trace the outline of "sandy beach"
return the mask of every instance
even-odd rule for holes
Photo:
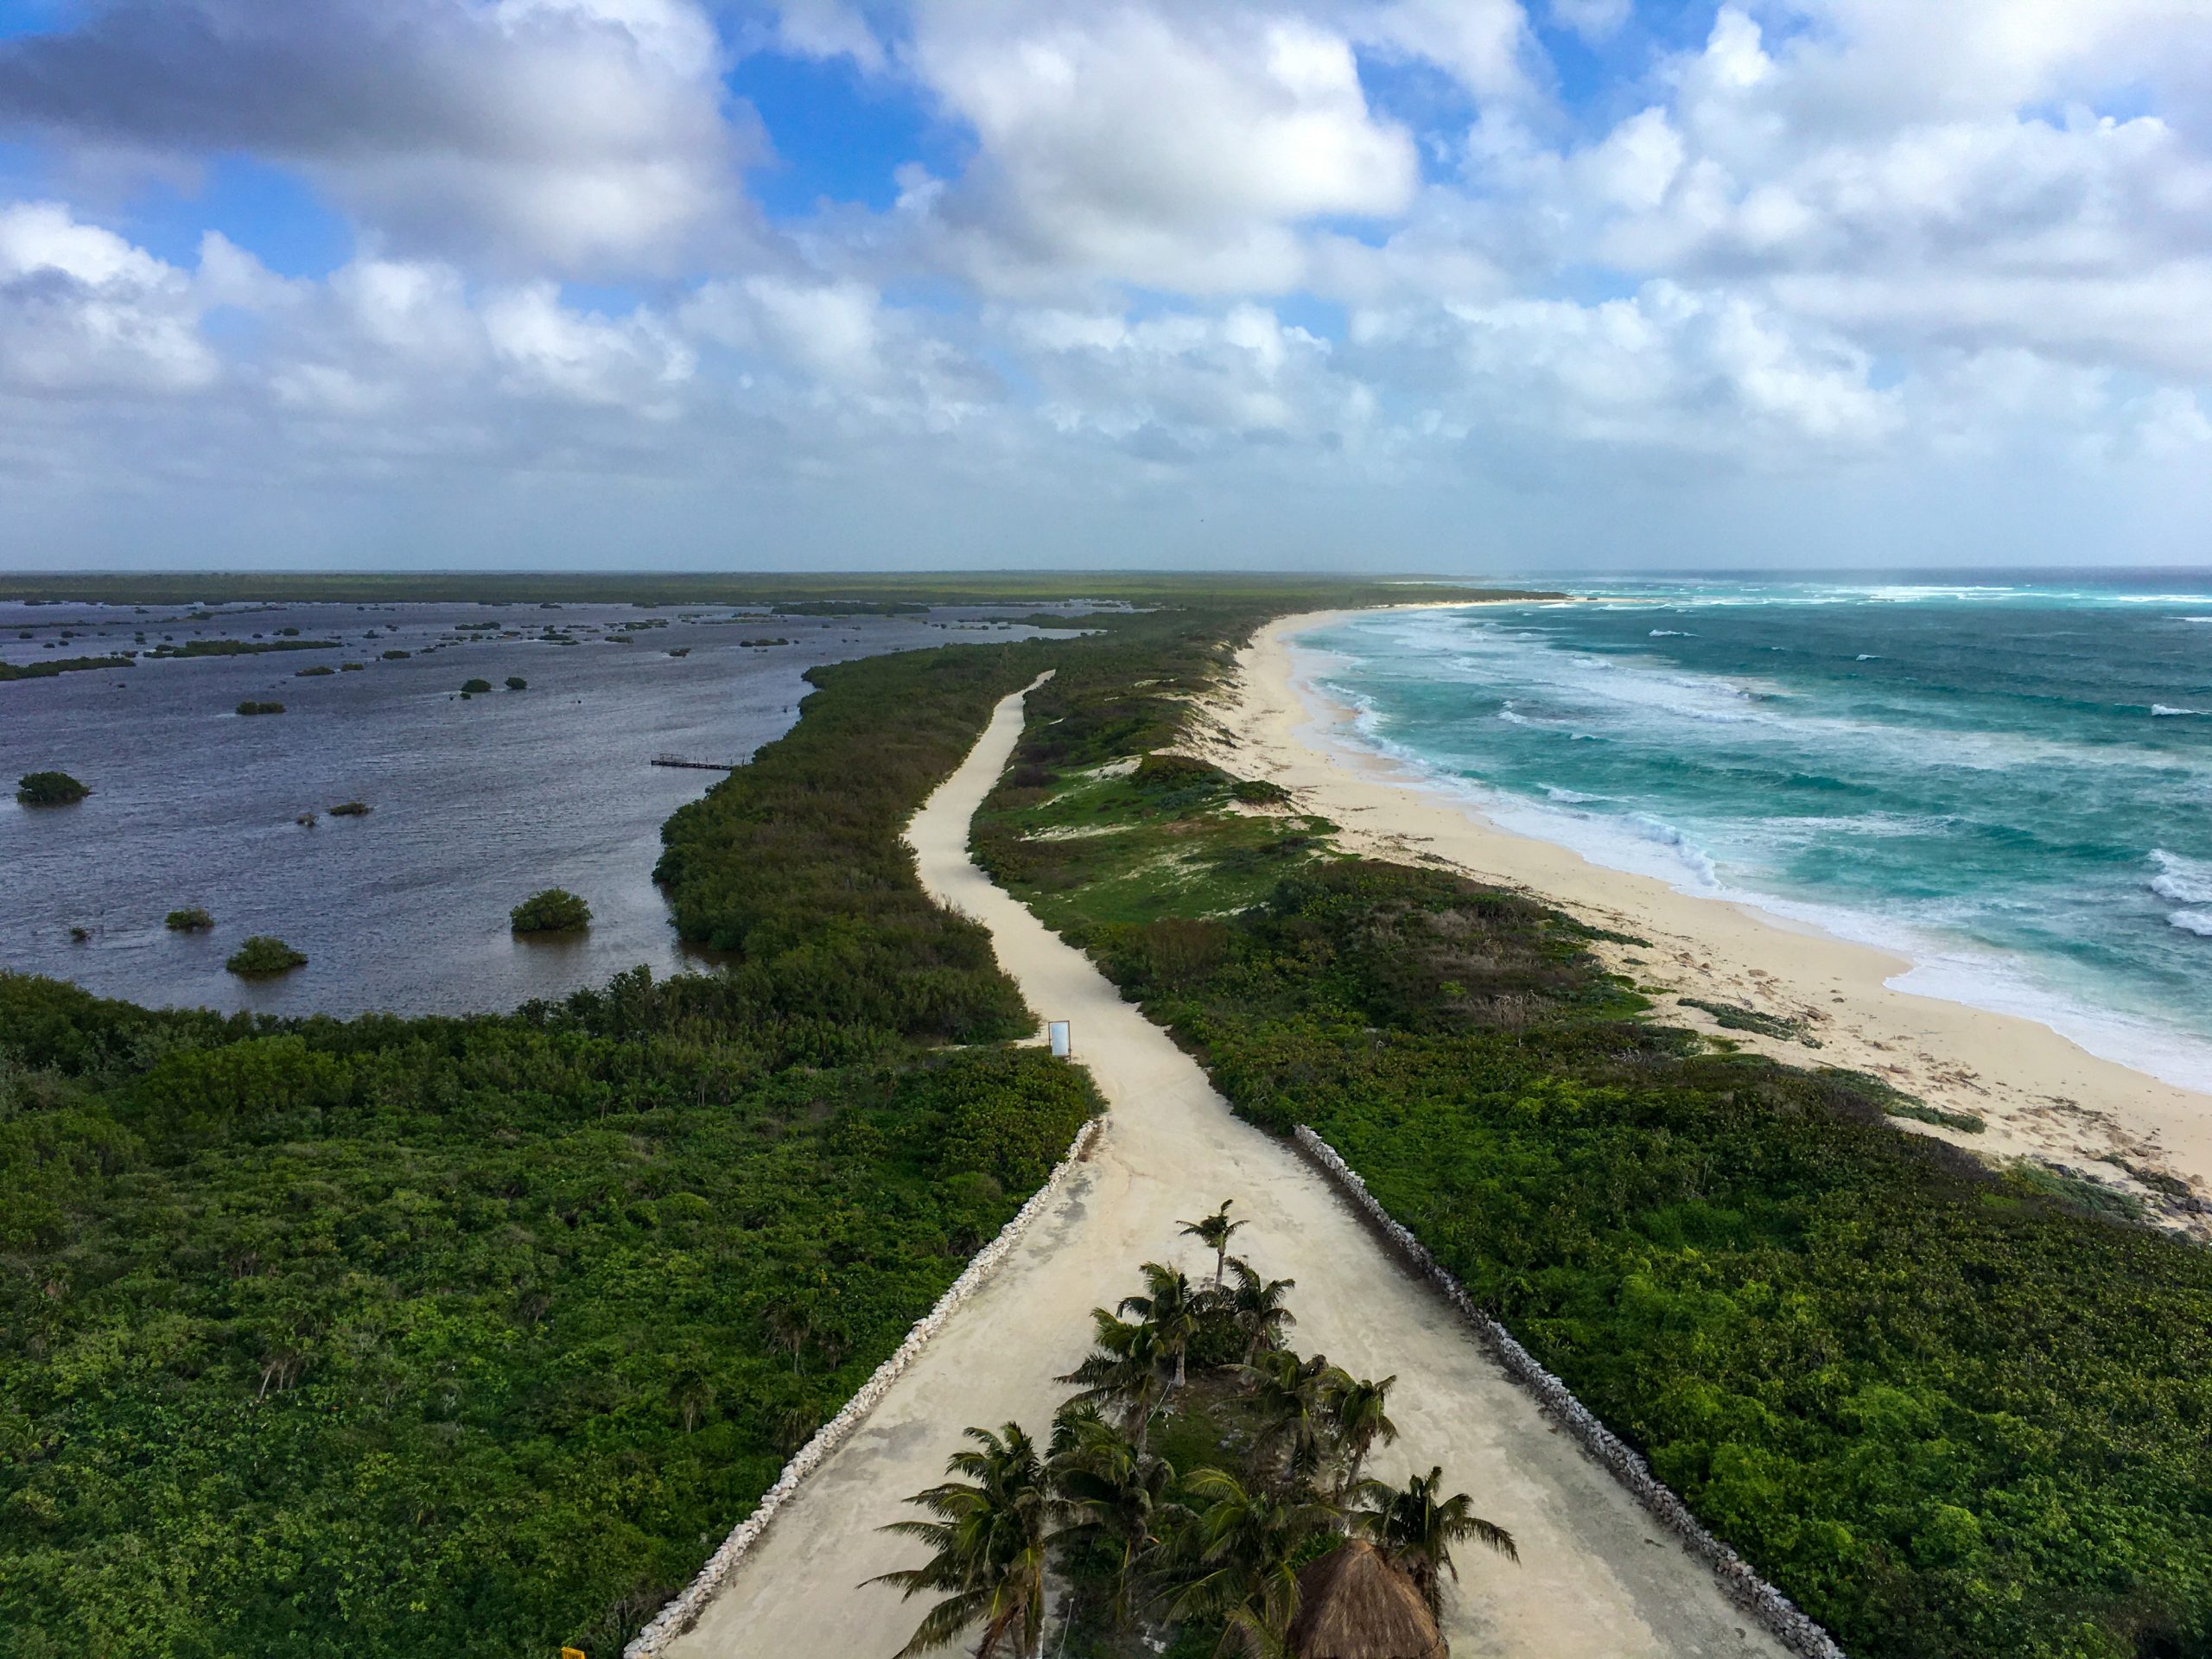
[[[1890,988],[1912,965],[1905,957],[1827,935],[1739,905],[1685,893],[1649,877],[1600,868],[1569,849],[1500,830],[1468,801],[1435,786],[1357,741],[1350,710],[1332,702],[1311,683],[1319,659],[1294,642],[1343,614],[1319,612],[1276,620],[1241,655],[1236,681],[1201,712],[1207,756],[1239,774],[1287,787],[1303,807],[1338,824],[1343,846],[1370,855],[1443,862],[1480,880],[1523,890],[1602,928],[1649,940],[1649,946],[1600,945],[1608,963],[1650,995],[1669,1018],[1796,1065],[1831,1065],[1873,1074],[1936,1108],[1980,1116],[1986,1130],[1963,1134],[1898,1119],[1901,1128],[1942,1135],[1988,1157],[2028,1156],[2071,1168],[2144,1198],[2164,1224],[2212,1238],[2212,1220],[2167,1203],[2108,1160],[2184,1179],[2199,1198],[2212,1195],[2212,1094],[2177,1087],[2089,1054],[2046,1026]],[[1802,1021],[1821,1046],[1721,1029],[1708,1014],[1679,1006],[1682,995]]]
[[[930,893],[988,925],[1000,961],[1040,1017],[1071,1020],[1076,1049],[1110,1106],[1090,1153],[991,1278],[963,1305],[860,1427],[797,1491],[691,1629],[664,1650],[679,1659],[883,1659],[901,1647],[926,1605],[863,1580],[918,1560],[917,1545],[879,1529],[904,1513],[903,1497],[939,1480],[963,1427],[1018,1420],[1040,1437],[1067,1389],[1052,1379],[1076,1365],[1089,1344],[1091,1308],[1128,1294],[1145,1259],[1174,1260],[1193,1274],[1211,1268],[1211,1255],[1177,1235],[1179,1222],[1230,1197],[1251,1224],[1237,1246],[1269,1275],[1294,1277],[1295,1344],[1368,1376],[1397,1376],[1390,1408],[1403,1437],[1370,1465],[1392,1478],[1433,1463],[1517,1539],[1518,1565],[1470,1558],[1446,1620],[1455,1652],[1535,1659],[1647,1659],[1783,1654],[1782,1647],[1721,1594],[1713,1576],[1510,1381],[1449,1304],[1392,1257],[1314,1167],[1286,1145],[1235,1117],[1194,1060],[1123,999],[1090,963],[985,876],[968,857],[969,823],[1020,735],[1023,699],[1007,697],[975,751],[915,818],[907,836]]]

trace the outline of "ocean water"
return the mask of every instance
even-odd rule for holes
[[[0,968],[70,979],[99,994],[147,1003],[287,1014],[492,1012],[594,984],[641,963],[661,974],[713,964],[677,940],[652,876],[663,821],[720,774],[652,766],[655,753],[739,763],[793,723],[810,664],[925,646],[1028,637],[1009,612],[941,608],[925,614],[823,617],[733,613],[731,607],[426,604],[146,607],[0,604],[0,661],[95,657],[205,639],[335,639],[340,649],[176,659],[0,683]],[[596,912],[588,934],[555,940],[515,939],[507,911],[531,892],[555,884],[579,892]],[[251,933],[282,936],[310,960],[281,978],[246,982],[224,971],[224,958]],[[44,768],[70,772],[94,791],[77,805],[28,810],[13,799],[17,776]],[[196,906],[214,916],[209,933],[169,932],[166,913]],[[472,677],[499,685],[512,674],[528,688],[461,697]],[[242,700],[283,702],[284,715],[242,718],[232,711]],[[372,807],[366,817],[330,817],[329,806],[359,798]],[[343,662],[363,668],[302,677],[296,671]]]
[[[1717,578],[1573,582],[1578,602],[1369,614],[1301,637],[1317,657],[1316,683],[1357,709],[1358,737],[1471,800],[1503,827],[1572,846],[1599,864],[1660,876],[1681,890],[1746,901],[1910,957],[1901,988],[2043,1020],[2090,1051],[2181,1084],[2212,1089],[2212,574],[2055,576],[1943,582]]]

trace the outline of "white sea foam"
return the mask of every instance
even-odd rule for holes
[[[1857,656],[1855,660],[1861,662],[1878,659],[1878,654],[1872,653],[1861,653]]]
[[[1888,982],[1892,988],[2029,1020],[2054,1030],[2088,1052],[2182,1087],[2202,1088],[2212,1075],[2212,1043],[2126,1010],[2094,1006],[2056,986],[2034,963],[1986,947],[1959,942],[1936,909],[1879,914],[1739,887],[1694,832],[1654,815],[1609,812],[1576,791],[1549,785],[1544,800],[1501,792],[1381,734],[1375,705],[1347,686],[1332,686],[1332,693],[1358,709],[1353,725],[1363,746],[1397,760],[1426,784],[1471,804],[1503,830],[1567,846],[1599,866],[1654,877],[1688,894],[1734,902],[1905,957],[1913,965]],[[1757,695],[1713,680],[1602,664],[1606,687],[1620,702],[1649,703],[1648,713],[1681,717],[1685,700],[1710,719]],[[2149,886],[2176,907],[2166,918],[2177,930],[2212,938],[2212,861],[2191,859],[2161,848],[2151,856],[2158,869]],[[1940,828],[1940,823],[1904,815],[1872,815],[1824,822],[1857,835],[1910,835]],[[1516,679],[1525,685],[1536,677],[1528,671],[1567,656],[1548,645],[1536,653],[1505,639],[1502,629],[1492,637],[1509,651]],[[2076,747],[2028,742],[1990,765],[2017,764],[2037,748],[2063,748],[2069,760],[2082,758]],[[1932,734],[1874,728],[1866,733],[1918,743],[1924,760]],[[1469,678],[1491,678],[1485,669],[1503,666],[1468,662]],[[1786,841],[1794,825],[1777,819],[1765,826]],[[1587,692],[1590,674],[1572,676],[1572,689]],[[1986,734],[1993,745],[2009,747],[2005,734]],[[1586,669],[1600,669],[1601,659],[1581,658]],[[1775,717],[1749,711],[1739,719],[1759,721]],[[1808,722],[1846,728],[1850,722]]]
[[[2159,871],[2149,882],[2150,890],[2161,898],[2185,906],[2212,905],[2212,861],[2190,858],[2160,849],[2154,849],[2149,857]]]
[[[1604,798],[1552,785],[1543,785],[1542,788],[1549,799],[1558,804],[1570,805],[1592,804]]]
[[[2153,717],[2170,717],[2200,715],[2204,711],[2191,709],[2153,703],[2150,711]]]
[[[1649,631],[1649,637],[1655,638],[1676,637],[1692,637],[1687,631],[1666,629],[1654,629]]]

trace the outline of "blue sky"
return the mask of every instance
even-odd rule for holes
[[[666,0],[17,0],[0,5],[0,461],[12,506],[0,562],[11,565],[1238,563],[1452,570],[1589,566],[2201,562],[2212,458],[2212,41],[2197,0],[1955,0],[1939,12],[1900,0],[1639,4],[1631,0],[920,1],[729,6]]]

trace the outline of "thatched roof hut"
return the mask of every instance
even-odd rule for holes
[[[1300,1608],[1288,1632],[1290,1651],[1298,1659],[1445,1659],[1447,1649],[1436,1623],[1412,1581],[1364,1541],[1351,1541],[1307,1565],[1299,1573]]]

